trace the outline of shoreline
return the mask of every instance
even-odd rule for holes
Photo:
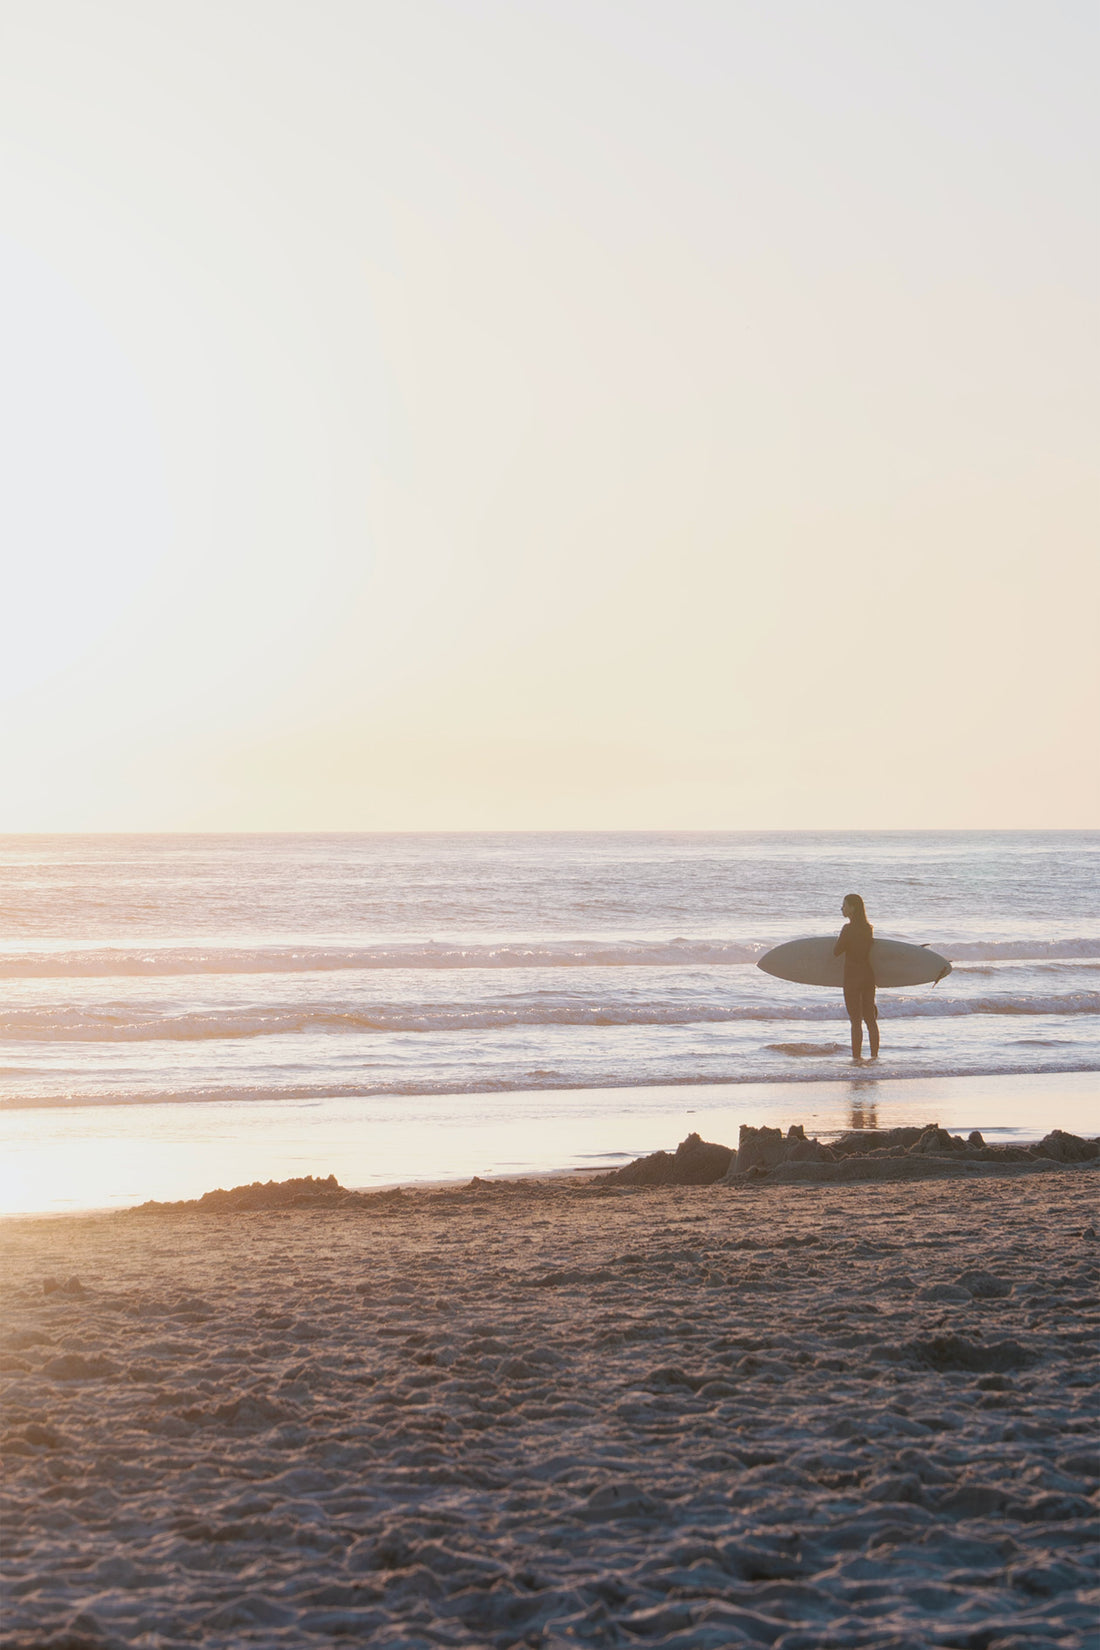
[[[383,1110],[360,1101],[230,1103],[215,1101],[160,1107],[84,1107],[0,1113],[0,1210],[7,1215],[75,1213],[196,1197],[216,1186],[334,1173],[344,1185],[371,1191],[399,1185],[462,1184],[476,1177],[495,1180],[602,1172],[658,1149],[671,1150],[691,1132],[736,1147],[741,1124],[788,1126],[796,1122],[825,1139],[848,1128],[937,1123],[957,1133],[979,1128],[991,1142],[1039,1139],[1052,1125],[1083,1136],[1094,1132],[1099,1075],[1088,1072],[938,1079],[854,1077],[844,1081],[597,1089],[502,1091],[448,1097],[403,1095]]]
[[[291,1104],[333,1100],[388,1101],[477,1098],[487,1095],[546,1095],[648,1090],[812,1088],[830,1084],[935,1083],[1018,1081],[1033,1078],[1079,1078],[1100,1075],[1100,1067],[1094,1064],[1035,1066],[1015,1069],[993,1068],[986,1071],[898,1070],[886,1058],[856,1062],[844,1058],[837,1069],[827,1073],[795,1071],[764,1076],[696,1075],[681,1077],[660,1076],[647,1079],[603,1077],[597,1082],[582,1083],[572,1079],[545,1081],[534,1087],[506,1083],[487,1089],[474,1086],[424,1087],[313,1085],[299,1089],[273,1089],[265,1092],[232,1090],[110,1095],[99,1099],[82,1098],[75,1104],[67,1095],[0,1101],[0,1119],[26,1112],[187,1105],[247,1105],[281,1101]]]
[[[595,1167],[560,1169],[537,1175],[484,1175],[471,1178],[420,1182],[398,1181],[388,1185],[365,1187],[339,1187],[351,1207],[388,1203],[396,1193],[411,1210],[417,1205],[472,1193],[544,1194],[595,1191],[602,1194],[636,1196],[659,1192],[675,1193],[715,1191],[720,1183],[699,1186],[669,1182],[625,1184],[608,1188],[597,1184],[608,1177],[608,1170]],[[1075,1162],[997,1163],[965,1166],[918,1175],[777,1178],[766,1183],[769,1188],[803,1186],[826,1192],[844,1187],[860,1189],[886,1185],[902,1190],[906,1185],[947,1179],[972,1184],[1003,1178],[1015,1180],[1035,1175],[1098,1174],[1100,1161]],[[151,1200],[126,1206],[0,1213],[0,1235],[19,1226],[40,1223],[127,1221],[140,1216],[163,1221],[166,1217],[239,1218],[244,1215],[333,1213],[332,1207],[308,1208],[308,1199],[283,1209],[274,1203],[241,1210],[229,1209],[210,1215],[202,1208],[203,1195],[166,1204]],[[271,1182],[252,1182],[224,1190],[238,1192],[280,1184]]]

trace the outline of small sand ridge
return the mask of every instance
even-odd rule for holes
[[[925,1650],[1081,1650],[1095,1642],[1099,1284],[1095,1163],[1049,1164],[1047,1171],[850,1184],[776,1184],[745,1172],[727,1185],[656,1187],[554,1180],[354,1197],[329,1180],[222,1195],[198,1208],[2,1223],[5,1649],[196,1646],[579,1647]]]

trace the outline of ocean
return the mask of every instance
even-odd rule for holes
[[[361,1181],[444,1178],[467,1170],[479,1127],[504,1128],[511,1144],[484,1171],[558,1167],[587,1128],[595,1157],[615,1157],[642,1140],[596,1143],[594,1117],[698,1113],[688,1089],[735,1106],[737,1084],[795,1116],[832,1089],[883,1096],[918,1080],[1075,1077],[1061,1092],[1087,1097],[1100,1055],[1100,833],[794,833],[13,836],[0,840],[4,931],[0,945],[0,1122],[15,1169],[63,1142],[175,1140],[177,1165],[196,1136],[247,1141],[303,1120],[355,1135]],[[879,934],[930,944],[955,964],[941,984],[879,994],[883,1052],[876,1066],[853,1070],[840,993],[786,984],[759,972],[754,959],[784,938],[839,930],[841,898],[860,891]],[[68,1187],[41,1207],[84,1201]],[[615,1090],[649,1091],[628,1108]]]

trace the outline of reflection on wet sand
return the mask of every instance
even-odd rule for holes
[[[862,1083],[858,1085],[852,1085],[849,1103],[849,1126],[851,1130],[878,1129],[878,1122],[876,1096],[873,1092],[877,1085]]]

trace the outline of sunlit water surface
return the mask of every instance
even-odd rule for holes
[[[0,1141],[5,1161],[4,1210],[96,1207],[198,1194],[216,1184],[330,1170],[351,1186],[601,1165],[678,1141],[690,1128],[733,1144],[741,1121],[803,1122],[828,1132],[850,1122],[854,1097],[875,1094],[878,1121],[927,1121],[1035,1138],[1053,1124],[1096,1133],[1095,1075],[1100,1063],[1100,836],[1089,833],[736,833],[724,834],[0,838]],[[785,938],[839,929],[841,897],[859,889],[880,933],[933,945],[956,965],[940,986],[880,994],[883,1058],[853,1083],[841,994],[778,982],[754,967],[760,952]]]
[[[1044,1132],[1043,1117],[1074,1133],[1095,1134],[1100,1126],[1094,1073],[915,1080],[865,1079],[803,1085],[757,1084],[556,1091],[550,1107],[543,1091],[463,1095],[461,1108],[444,1106],[438,1095],[393,1097],[383,1102],[344,1098],[324,1101],[185,1102],[175,1106],[95,1107],[20,1112],[5,1118],[5,1151],[0,1173],[0,1210],[11,1213],[131,1206],[142,1201],[192,1198],[213,1187],[333,1172],[348,1187],[374,1188],[403,1183],[608,1169],[649,1151],[672,1148],[690,1132],[735,1147],[741,1123],[787,1127],[795,1121],[827,1139],[845,1130],[937,1122],[955,1132],[979,1129],[989,1142],[1031,1140]]]

